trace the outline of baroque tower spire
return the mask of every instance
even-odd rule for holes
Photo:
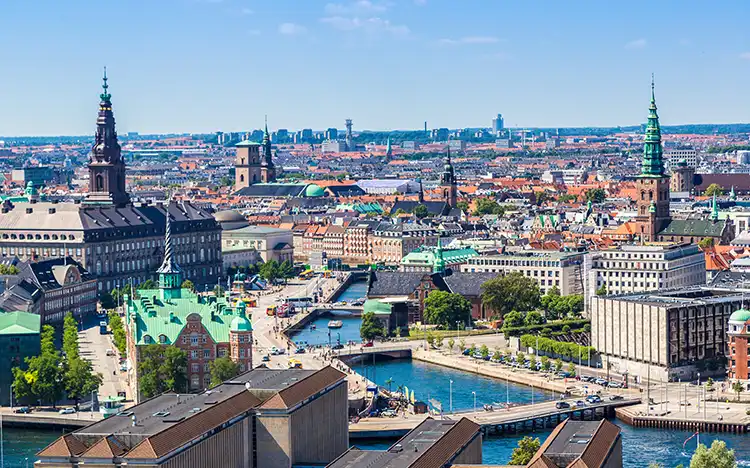
[[[105,66],[104,71],[95,138],[90,157],[89,166],[89,193],[85,202],[95,204],[113,204],[120,206],[127,204],[130,200],[128,194],[125,190],[125,165],[121,155],[121,150],[116,131],[107,74]]]
[[[173,255],[171,231],[171,217],[169,211],[171,199],[165,207],[165,229],[164,252],[164,258],[162,264],[157,270],[159,277],[159,286],[162,291],[162,299],[168,299],[174,298],[180,296],[180,287],[182,283],[182,268],[173,260]]]
[[[651,97],[648,120],[645,133],[644,144],[644,153],[641,168],[641,172],[642,176],[660,177],[664,176],[663,153],[661,142],[661,136],[659,119],[655,102],[654,85],[654,79],[652,73],[651,88]]]
[[[263,156],[261,160],[261,181],[264,183],[270,183],[275,181],[276,175],[275,166],[273,162],[272,150],[272,146],[267,124],[267,115],[265,118],[265,127],[262,145]]]

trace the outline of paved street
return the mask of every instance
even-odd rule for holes
[[[112,349],[116,355],[117,351],[112,341],[112,335],[101,335],[99,329],[99,319],[95,317],[84,321],[84,326],[83,330],[79,331],[79,345],[81,357],[91,360],[95,372],[101,373],[103,377],[103,383],[99,391],[99,400],[109,396],[116,396],[118,391],[127,391],[127,386],[125,381],[126,373],[119,371],[119,361],[117,355],[113,356],[106,356],[107,349]],[[129,399],[133,397],[128,392],[127,397]]]

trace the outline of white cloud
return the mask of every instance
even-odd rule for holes
[[[386,11],[390,7],[390,3],[380,2],[373,2],[369,0],[359,0],[349,3],[329,3],[325,5],[325,12],[329,15],[358,15],[372,13],[380,13]]]
[[[500,42],[499,38],[492,36],[469,36],[456,39],[445,38],[438,41],[440,44],[449,45],[479,44],[494,44]]]
[[[410,29],[405,25],[398,25],[391,23],[389,20],[376,17],[363,18],[355,17],[331,16],[329,17],[321,18],[321,22],[329,25],[335,29],[343,31],[350,31],[361,30],[371,34],[385,32],[397,36],[405,36],[410,33]]]
[[[643,38],[633,40],[625,44],[624,48],[629,50],[642,49],[646,47],[647,45],[647,40]]]
[[[287,35],[300,35],[304,34],[307,30],[305,27],[294,23],[287,22],[280,24],[278,30],[280,34]]]

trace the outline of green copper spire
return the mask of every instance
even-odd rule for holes
[[[718,221],[719,217],[719,210],[717,202],[716,194],[714,193],[712,204],[712,209],[710,217],[711,222],[712,221]]]
[[[651,85],[652,90],[647,127],[646,127],[644,143],[644,152],[641,170],[641,175],[649,177],[664,177],[663,155],[662,151],[660,127],[656,104],[655,103],[653,73]]]
[[[111,96],[108,92],[108,85],[107,70],[105,65],[104,69],[103,78],[103,85],[102,83],[103,92],[100,96],[101,100],[106,102],[110,101],[111,97]]]
[[[438,237],[437,242],[437,246],[435,250],[435,262],[433,268],[434,273],[445,273],[445,262],[443,256],[443,251],[440,237]]]
[[[180,297],[180,290],[182,282],[182,268],[174,261],[173,256],[171,230],[171,222],[169,210],[170,202],[165,206],[165,229],[164,252],[164,257],[162,265],[156,270],[159,275],[159,286],[162,292],[162,299],[167,300]]]
[[[731,189],[729,198],[731,201],[735,201],[737,197],[736,196],[735,189],[734,191],[734,186],[732,186]]]

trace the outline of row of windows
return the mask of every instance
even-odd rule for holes
[[[13,255],[24,255],[28,256],[35,255],[41,255],[44,257],[53,257],[64,256],[66,252],[64,248],[59,248],[59,256],[58,253],[58,248],[16,247],[2,247],[2,256]],[[75,250],[75,255],[79,260],[83,252],[81,248],[68,248],[67,253],[68,256],[73,256]]]
[[[560,261],[544,260],[496,259],[472,258],[474,259],[469,259],[469,263],[475,265],[489,265],[512,266],[550,267],[560,267]]]
[[[59,235],[55,234],[50,235],[48,234],[20,234],[10,233],[12,234],[2,233],[2,239],[23,240],[61,240],[65,241],[67,240],[72,241],[76,240],[76,236],[71,234],[69,235],[63,234]]]

